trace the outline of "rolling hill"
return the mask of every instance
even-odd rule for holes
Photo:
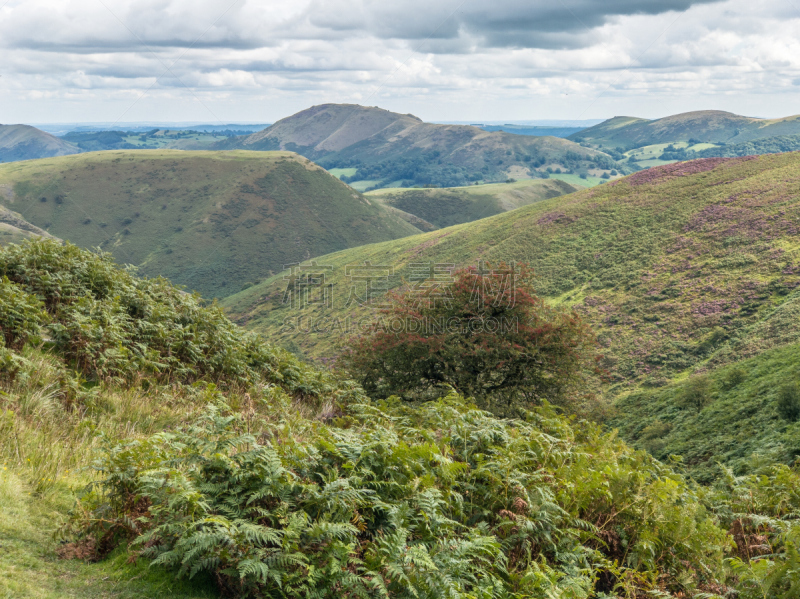
[[[19,161],[49,157],[70,155],[80,152],[79,148],[48,133],[27,125],[0,125],[0,163]]]
[[[99,247],[112,253],[119,261],[138,266],[146,276],[161,275],[212,298],[227,295],[283,269],[284,265],[340,249],[419,233],[417,229],[380,205],[370,201],[306,159],[288,152],[192,152],[160,150],[102,152],[0,165],[0,186],[5,192],[5,205],[34,225],[83,247]]]
[[[742,116],[722,111],[707,110],[684,113],[654,120],[650,120],[632,117],[615,117],[604,122],[576,133],[567,138],[573,141],[586,143],[596,148],[627,150],[657,144],[667,144],[675,142],[687,142],[691,140],[719,144],[735,144],[778,136],[800,134],[800,115],[776,119],[761,119]]]
[[[416,264],[474,265],[480,261],[524,261],[535,268],[539,292],[553,304],[576,308],[595,328],[605,355],[603,365],[609,374],[608,396],[616,398],[630,419],[618,424],[633,439],[639,439],[638,408],[645,404],[651,405],[643,422],[660,419],[656,404],[680,411],[670,399],[680,392],[688,375],[708,370],[723,373],[735,363],[792,347],[800,341],[797,318],[800,302],[800,155],[791,153],[750,158],[706,159],[649,169],[609,184],[545,201],[482,220],[400,240],[347,250],[317,258],[318,264],[330,266],[328,281],[333,283],[333,310],[314,306],[299,310],[282,304],[285,283],[278,277],[226,299],[223,306],[241,323],[268,334],[291,349],[315,356],[334,356],[345,333],[356,334],[374,315],[365,309],[345,308],[349,293],[361,283],[347,275],[347,268],[366,263],[391,266],[390,288],[410,279]],[[759,390],[759,401],[773,402],[776,391],[773,384],[760,389],[756,379],[748,387]],[[694,464],[711,466],[724,452],[707,451],[694,457]],[[770,407],[767,435],[783,428]],[[673,451],[679,446],[677,441],[663,445]],[[750,402],[742,410],[759,410]],[[706,409],[722,410],[724,403]],[[728,440],[736,437],[721,429]],[[788,364],[786,374],[797,372]]]
[[[536,179],[505,183],[449,188],[420,189],[420,188],[376,190],[365,194],[370,200],[375,199],[384,204],[421,218],[439,228],[469,222],[504,212],[547,199],[557,197],[577,191],[580,187],[555,179]]]
[[[616,433],[544,406],[534,406],[519,418],[497,418],[451,392],[431,402],[371,401],[362,389],[334,371],[316,368],[233,325],[219,309],[162,281],[142,278],[103,256],[66,244],[39,241],[0,249],[0,324],[5,342],[0,351],[0,597],[42,599],[234,599],[367,597],[436,599],[566,597],[643,597],[751,597],[752,579],[732,575],[756,563],[762,597],[794,597],[798,579],[793,517],[799,508],[798,473],[774,465],[761,476],[700,489],[675,469],[621,442]]]
[[[277,122],[261,132],[221,142],[215,147],[220,149],[289,150],[308,157],[326,168],[351,168],[356,170],[347,179],[348,183],[362,182],[362,188],[430,184],[448,187],[463,185],[478,181],[503,181],[510,178],[538,177],[548,169],[598,175],[620,167],[608,155],[561,138],[524,136],[500,131],[489,132],[473,126],[429,124],[410,114],[399,114],[378,108],[344,104],[324,104],[307,109]]]

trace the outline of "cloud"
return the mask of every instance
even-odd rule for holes
[[[183,116],[189,109],[205,120],[217,115],[226,120],[274,120],[311,104],[328,101],[366,102],[432,119],[606,117],[621,112],[654,117],[667,110],[692,109],[700,100],[707,106],[778,116],[796,101],[800,76],[800,43],[796,35],[800,14],[789,4],[755,0],[555,0],[551,2],[455,0],[237,0],[13,0],[0,10],[0,50],[3,54],[0,103],[6,111],[31,121],[60,119],[55,114],[85,114],[90,121],[99,110],[115,118],[121,113],[153,111]]]

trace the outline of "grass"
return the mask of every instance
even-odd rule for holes
[[[367,197],[376,199],[385,204],[412,214],[440,228],[484,218],[536,202],[570,193],[576,190],[575,186],[548,179],[528,179],[509,183],[503,183],[447,188],[435,188],[431,189],[411,188],[392,190],[381,189],[366,193]]]
[[[582,188],[593,187],[609,181],[601,178],[589,175],[585,178],[580,177],[579,175],[574,174],[560,173],[550,174],[550,178],[562,181],[574,186]]]
[[[475,264],[480,260],[527,261],[537,272],[539,292],[551,301],[578,309],[596,329],[607,349],[606,363],[614,381],[613,394],[641,384],[659,384],[700,364],[719,341],[709,341],[718,326],[728,339],[768,315],[774,307],[783,303],[795,280],[784,272],[800,261],[800,249],[793,243],[794,219],[800,219],[800,157],[789,154],[723,162],[716,169],[677,176],[648,170],[616,183],[541,202],[483,220],[396,241],[350,249],[318,258],[319,263],[332,265],[334,307],[326,316],[343,318],[348,312],[343,309],[352,282],[345,277],[345,265],[365,262],[395,266],[393,285],[399,285],[413,262]],[[334,355],[337,336],[293,331],[281,326],[285,317],[324,315],[310,310],[296,314],[280,306],[283,282],[279,276],[225,300],[224,306],[242,322],[315,355]],[[691,169],[692,163],[683,163],[675,169]],[[735,351],[727,360],[738,359]]]
[[[0,165],[0,184],[13,191],[8,207],[54,235],[85,247],[100,247],[112,253],[118,261],[138,266],[146,276],[161,275],[210,297],[226,296],[282,270],[284,265],[335,250],[408,235],[419,231],[378,205],[370,205],[353,190],[303,158],[288,152],[191,152],[172,150],[121,150]]]
[[[3,397],[0,401],[0,574],[0,598],[25,597],[48,599],[57,597],[94,598],[158,597],[201,598],[218,596],[207,582],[176,582],[172,576],[141,563],[130,565],[124,552],[107,561],[96,564],[59,559],[54,534],[65,521],[76,500],[76,492],[90,482],[92,474],[87,468],[95,452],[102,444],[101,434],[113,439],[135,438],[179,425],[196,413],[197,408],[189,402],[180,402],[161,393],[152,394],[143,391],[103,389],[93,410],[85,411],[66,411],[58,395],[56,360],[48,355],[30,347],[24,356],[31,361],[31,377],[18,382],[3,385]]]
[[[18,474],[6,468],[0,471],[0,567],[0,594],[1,598],[60,599],[66,597],[77,599],[135,599],[145,597],[156,599],[204,599],[220,596],[208,581],[176,581],[172,575],[157,568],[150,568],[143,562],[130,564],[126,552],[118,552],[105,561],[98,563],[59,559],[56,552],[58,545],[53,539],[53,533],[74,503],[73,485],[79,484],[75,478],[63,482],[44,495],[35,493]]]
[[[796,343],[768,351],[742,362],[712,370],[709,375],[710,387],[703,407],[685,406],[682,399],[687,383],[685,379],[657,389],[642,389],[621,397],[617,403],[618,414],[609,424],[619,428],[622,436],[640,448],[649,450],[659,459],[666,460],[672,455],[681,456],[685,468],[700,482],[710,482],[719,475],[718,462],[728,465],[738,474],[752,471],[766,463],[780,462],[791,463],[800,455],[800,423],[792,423],[782,419],[776,408],[778,390],[787,382],[796,380],[800,367],[800,344]]]
[[[360,181],[355,181],[349,184],[352,188],[358,191],[363,192],[370,188],[380,184],[382,182],[379,180],[358,180]]]
[[[621,401],[622,420],[616,422],[625,438],[638,441],[641,429],[656,420],[678,419],[694,424],[677,427],[659,455],[682,454],[707,475],[715,456],[743,464],[752,451],[783,434],[770,403],[778,380],[797,376],[800,366],[793,357],[800,347],[797,322],[800,317],[800,246],[796,239],[800,217],[800,157],[796,153],[740,159],[685,163],[644,171],[615,183],[544,201],[505,214],[409,238],[347,250],[318,258],[318,263],[332,266],[328,281],[333,283],[333,309],[292,310],[281,305],[283,284],[279,277],[226,299],[223,305],[236,320],[312,357],[335,357],[348,333],[357,335],[360,319],[371,320],[375,314],[364,308],[344,307],[351,288],[359,283],[345,277],[347,265],[370,263],[394,266],[389,286],[399,286],[412,275],[411,263],[474,265],[479,261],[525,261],[536,270],[538,292],[554,304],[576,309],[597,331],[610,381],[604,393]],[[696,416],[679,411],[674,401],[684,380],[698,372],[709,371],[722,378],[726,368],[743,360],[756,359],[764,353],[763,362],[746,363],[745,369],[757,373],[744,390],[717,404],[713,423],[705,426],[709,411]],[[764,434],[752,434],[760,426]]]
[[[339,179],[344,176],[353,176],[357,172],[357,168],[331,168],[326,170]]]

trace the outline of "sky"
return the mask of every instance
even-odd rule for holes
[[[336,102],[376,106],[434,121],[601,119],[622,115],[654,118],[692,110],[713,109],[760,117],[780,117],[800,112],[800,0],[228,0],[0,0],[0,123],[183,121],[218,123],[274,121],[316,104]]]

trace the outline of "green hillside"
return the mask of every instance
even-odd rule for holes
[[[796,524],[784,517],[798,511],[797,472],[773,465],[761,477],[733,479],[701,489],[670,468],[620,441],[613,433],[539,405],[513,419],[498,419],[451,394],[427,403],[373,402],[351,382],[312,367],[236,327],[217,309],[161,280],[142,279],[116,266],[109,256],[47,241],[0,248],[0,328],[3,332],[0,358],[0,596],[9,597],[94,599],[336,597],[463,599],[731,596],[756,597],[756,590],[787,599],[799,581]]]
[[[480,260],[528,262],[537,274],[538,292],[554,303],[573,307],[593,325],[605,350],[603,364],[609,374],[608,395],[620,398],[635,390],[656,389],[685,378],[697,369],[718,368],[797,341],[795,290],[800,282],[800,244],[796,241],[800,225],[800,155],[784,154],[748,159],[708,159],[649,169],[613,183],[542,202],[487,219],[392,242],[362,247],[317,258],[317,263],[331,266],[327,280],[333,283],[333,308],[327,311],[318,305],[299,310],[282,304],[286,284],[280,276],[227,299],[224,304],[232,317],[256,330],[262,331],[286,346],[316,356],[334,356],[349,314],[352,334],[358,332],[359,317],[369,318],[369,312],[344,308],[351,288],[359,282],[346,277],[346,266],[365,263],[393,266],[392,287],[415,275],[411,263],[474,265]],[[626,411],[635,420],[636,412]]]
[[[393,113],[379,108],[345,104],[325,104],[307,109],[277,122],[264,131],[219,143],[219,149],[282,150],[295,151],[330,169],[355,169],[345,180],[361,189],[420,185],[461,186],[477,181],[490,182],[539,177],[554,171],[597,176],[627,167],[618,165],[608,155],[561,138],[518,135],[501,131],[485,131],[477,127],[462,125],[442,125],[425,123],[413,115]]]
[[[27,125],[0,125],[0,163],[74,154],[81,152],[78,147],[66,141],[60,139],[48,133]]]
[[[694,140],[713,143],[736,144],[774,137],[800,134],[800,116],[792,116],[776,119],[760,119],[736,115],[728,112],[708,110],[685,113],[654,120],[649,120],[630,117],[615,117],[604,122],[571,135],[568,139],[602,149],[615,149],[622,151],[658,144],[666,144]]]
[[[85,247],[100,247],[112,253],[119,261],[136,265],[148,276],[161,275],[210,297],[227,295],[283,269],[284,265],[340,249],[404,236],[420,231],[380,206],[371,202],[307,160],[289,152],[192,152],[159,150],[90,153],[0,166],[0,187],[5,190],[5,205],[55,236]]]
[[[476,220],[514,209],[543,200],[571,193],[580,188],[555,179],[531,179],[516,182],[452,188],[412,189],[386,189],[369,192],[365,195],[371,200],[375,199],[387,205],[415,215],[440,228]]]

